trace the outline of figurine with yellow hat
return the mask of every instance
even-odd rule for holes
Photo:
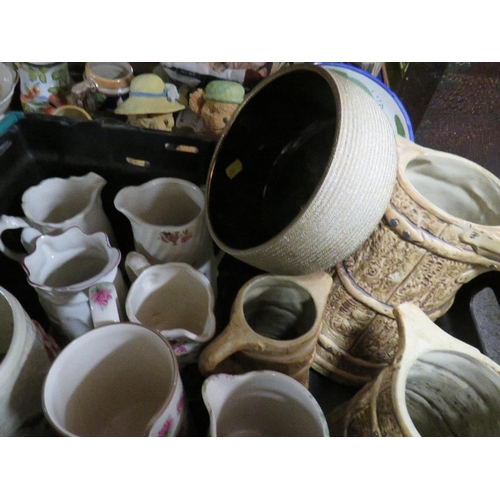
[[[130,85],[130,93],[128,98],[117,106],[115,113],[121,115],[127,115],[127,123],[141,128],[168,131],[172,130],[175,122],[172,114],[182,110],[186,107],[178,101],[179,97],[176,87],[172,84],[165,83],[160,76],[150,73],[136,76],[132,81]]]

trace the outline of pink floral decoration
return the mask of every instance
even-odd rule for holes
[[[164,437],[168,435],[171,429],[173,424],[173,420],[172,418],[168,418],[158,433],[159,438],[160,437]]]
[[[107,306],[109,302],[112,298],[112,294],[111,293],[108,289],[104,288],[100,288],[92,295],[91,300],[101,306]]]
[[[177,347],[176,347],[174,351],[176,355],[184,354],[187,350],[185,346],[186,345],[181,345]]]

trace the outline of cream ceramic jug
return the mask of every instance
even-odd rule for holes
[[[35,323],[31,320],[17,299],[5,289],[0,286],[0,436],[14,436],[29,419],[38,415],[42,415],[42,404],[41,393],[43,382],[52,362],[58,352],[57,344]]]
[[[209,437],[328,437],[329,433],[325,417],[321,408],[310,392],[296,380],[280,372],[263,370],[261,371],[252,371],[242,375],[219,374],[208,377],[202,387],[202,396],[210,417]]]
[[[184,390],[175,356],[170,345],[158,334],[140,325],[129,323],[119,323],[96,328],[67,345],[61,352],[48,373],[43,389],[44,411],[47,419],[58,433],[63,436],[98,437],[168,437],[182,435],[186,430],[186,408],[184,402]]]
[[[22,207],[25,217],[2,215],[0,219],[0,236],[6,229],[33,228],[28,232],[24,232],[25,239],[29,247],[31,241],[41,234],[59,234],[73,226],[78,227],[84,232],[89,234],[99,231],[105,232],[113,245],[115,238],[111,225],[102,207],[101,191],[106,184],[106,179],[93,172],[80,176],[73,176],[66,178],[55,177],[46,179],[39,184],[31,187],[24,192],[22,198]],[[6,247],[0,238],[0,250],[10,258],[21,261],[27,254],[15,252]]]
[[[463,437],[500,436],[500,366],[471,346],[449,335],[432,322],[425,313],[414,304],[406,303],[397,307],[394,311],[400,333],[398,350],[394,361],[379,374],[372,382],[367,384],[349,401],[340,406],[327,415],[331,436],[353,436],[444,437],[448,436]]]
[[[89,291],[91,287],[103,283],[112,283],[117,292],[118,304],[117,314],[124,318],[124,305],[127,289],[119,267],[121,255],[119,250],[111,246],[105,234],[101,232],[86,234],[74,226],[59,235],[42,235],[35,240],[35,250],[23,260],[23,266],[28,278],[28,282],[35,290],[42,306],[55,330],[67,340],[70,341],[94,328],[91,311],[92,304],[89,300]],[[98,302],[106,298],[99,294],[92,298]]]
[[[214,337],[216,325],[214,310],[215,304],[215,297],[208,278],[189,264],[175,262],[152,265],[143,265],[148,262],[133,251],[131,256],[127,254],[126,267],[130,273],[137,276],[131,286],[126,298],[125,307],[126,315],[129,321],[143,325],[161,334],[172,346],[180,367],[197,361],[199,352]],[[117,304],[117,294],[113,285],[100,283],[90,289],[89,294],[94,325],[98,326],[120,321]],[[104,292],[111,299],[103,302],[98,299]]]
[[[146,257],[150,263],[155,264],[174,261],[187,263],[197,268],[203,265],[211,256],[213,252],[213,247],[205,219],[205,196],[198,186],[186,180],[175,178],[157,178],[138,186],[128,186],[120,190],[114,200],[115,207],[129,219],[133,231],[135,250]]]

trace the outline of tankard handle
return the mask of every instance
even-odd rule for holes
[[[235,322],[233,319],[229,324],[224,331],[207,345],[200,355],[198,362],[198,367],[201,374],[207,376],[216,370],[217,366],[234,354],[240,351],[246,350],[254,352],[262,352],[266,349],[264,343],[260,340],[258,335],[241,325],[242,328],[234,329]]]

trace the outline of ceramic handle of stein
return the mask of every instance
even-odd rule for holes
[[[243,325],[238,325],[237,322],[230,322],[224,331],[217,337],[201,352],[198,363],[198,367],[202,375],[206,376],[215,371],[218,365],[235,353],[244,350],[248,350],[254,352],[262,352],[266,349],[264,343],[259,339],[257,335]]]
[[[475,357],[482,356],[478,349],[454,337],[443,330],[430,319],[417,305],[408,302],[397,306],[394,310],[394,314],[398,325],[398,329],[401,335],[399,351],[402,356],[403,351],[408,358],[410,356],[415,359],[424,353],[433,350],[448,350],[460,352]]]
[[[20,262],[25,258],[27,254],[20,252],[16,252],[8,248],[4,243],[2,239],[2,234],[7,230],[26,228],[30,227],[27,221],[20,217],[2,215],[0,218],[0,251],[8,257],[13,260]]]
[[[101,282],[91,287],[88,293],[91,312],[93,323],[95,328],[105,325],[120,322],[120,316],[118,306],[118,297],[116,289],[113,283],[107,282]]]

